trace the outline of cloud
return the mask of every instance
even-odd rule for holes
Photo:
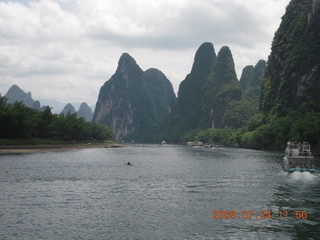
[[[92,18],[92,13],[94,13],[94,20],[88,20],[87,28],[87,33],[90,37],[111,42],[116,43],[124,47],[144,47],[148,46],[157,49],[168,49],[187,48],[194,47],[195,43],[203,42],[203,39],[210,39],[217,44],[237,43],[241,45],[251,45],[253,39],[262,41],[266,38],[270,38],[270,32],[264,30],[264,26],[266,13],[259,10],[262,6],[249,7],[247,1],[233,1],[207,0],[200,3],[196,1],[191,1],[186,4],[186,1],[158,1],[162,4],[156,4],[152,1],[145,1],[137,7],[128,8],[128,4],[123,3],[122,8],[113,8],[107,5],[91,11],[86,17]],[[255,1],[260,3],[265,2],[264,8],[270,9],[273,6],[272,1]],[[118,7],[116,0],[113,4]],[[102,1],[94,1],[99,3]],[[135,1],[128,1],[132,3]]]
[[[209,41],[213,43],[217,52],[224,45],[229,45],[233,54],[238,76],[245,65],[255,65],[260,58],[266,59],[270,51],[271,42],[289,0],[205,0],[199,1],[177,0],[90,0],[39,0],[13,1],[0,1],[0,72],[1,80],[0,91],[3,95],[12,84],[17,84],[25,90],[33,93],[34,98],[45,98],[68,102],[83,101],[94,104],[97,99],[99,89],[105,81],[109,79],[116,69],[119,57],[124,52],[128,52],[143,69],[154,67],[162,71],[172,82],[176,92],[180,83],[190,71],[196,50],[204,42]]]

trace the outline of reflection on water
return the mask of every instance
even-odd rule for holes
[[[207,149],[178,146],[159,147],[157,144],[146,147],[134,146],[118,149],[87,149],[74,151],[42,153],[10,156],[0,156],[0,239],[316,239],[319,234],[320,212],[320,178],[319,174],[301,173],[285,174],[281,168],[283,154],[241,149]],[[237,212],[236,219],[219,218],[214,220],[212,211]],[[307,217],[303,219],[296,219],[296,211],[307,211]],[[260,220],[261,211],[272,212],[272,216]],[[252,217],[244,219],[241,214],[252,211]],[[280,217],[279,211],[288,215]],[[129,160],[134,166],[127,166]]]

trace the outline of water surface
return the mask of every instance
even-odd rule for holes
[[[320,178],[319,174],[301,173],[286,174],[281,170],[281,163],[283,154],[243,149],[224,148],[220,149],[207,149],[182,146],[172,146],[162,147],[155,145],[144,147],[136,145],[118,149],[89,149],[55,152],[0,156],[0,239],[318,239],[320,232]],[[212,211],[235,211],[238,216],[234,219],[227,219],[221,215],[221,219],[212,219],[213,215]],[[272,216],[262,220],[260,211],[272,212]],[[307,211],[303,219],[297,219],[296,211]],[[249,211],[254,212],[251,218],[241,215]],[[279,210],[288,215],[280,217]],[[134,166],[127,166],[129,160]]]

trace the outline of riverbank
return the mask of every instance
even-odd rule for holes
[[[11,154],[17,154],[34,153],[39,152],[56,151],[60,151],[77,149],[94,148],[115,148],[122,147],[124,146],[113,142],[109,142],[107,143],[89,143],[69,144],[65,144],[43,145],[4,145],[0,146],[0,155]]]

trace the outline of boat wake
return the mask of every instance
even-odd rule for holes
[[[298,171],[288,174],[290,180],[297,181],[313,181],[320,180],[320,176],[318,174],[314,174],[309,172],[297,172]]]

